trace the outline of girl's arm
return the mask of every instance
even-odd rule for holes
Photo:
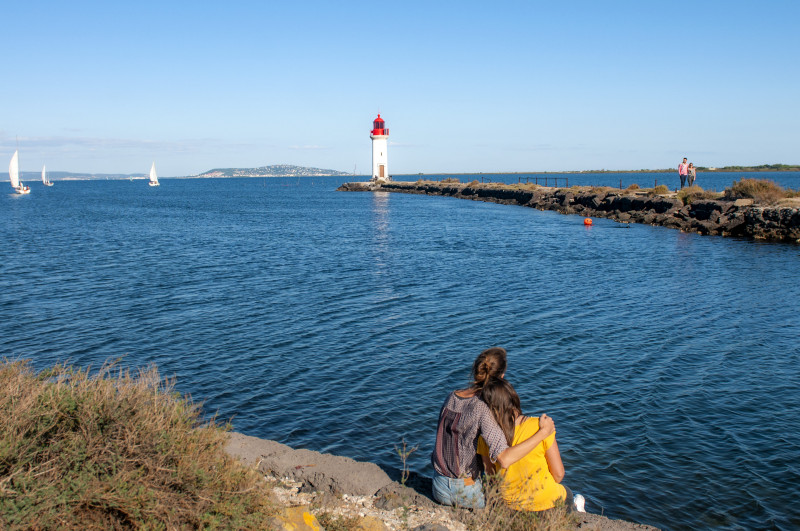
[[[562,481],[565,475],[565,471],[558,447],[557,442],[553,439],[553,444],[546,450],[545,455],[549,470],[555,481],[559,483]]]
[[[532,436],[518,444],[507,448],[498,455],[497,462],[502,468],[507,468],[521,459],[540,444],[545,439],[555,431],[554,423],[550,417],[543,413],[539,420],[539,430]]]

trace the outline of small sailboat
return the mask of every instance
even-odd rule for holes
[[[46,170],[46,165],[43,165],[42,174],[42,181],[45,187],[46,186],[53,186],[53,183],[47,179]]]
[[[16,193],[21,195],[30,193],[30,188],[21,183],[19,179],[19,161],[18,150],[16,150],[11,160],[9,167],[9,178],[13,188]]]
[[[159,186],[159,183],[155,167],[155,163],[153,162],[150,172],[149,177],[149,186]]]

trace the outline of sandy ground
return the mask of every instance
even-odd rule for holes
[[[396,471],[382,469],[377,464],[355,461],[349,458],[302,449],[293,449],[283,444],[231,432],[226,451],[249,467],[257,468],[272,484],[276,497],[288,505],[309,505],[330,513],[348,516],[369,516],[381,520],[389,530],[412,529],[417,528],[456,531],[465,530],[465,526],[453,518],[453,509],[439,505],[430,498],[430,479],[412,476],[405,487],[399,483]],[[595,514],[583,513],[576,529],[622,531],[658,529],[650,526],[606,518]]]

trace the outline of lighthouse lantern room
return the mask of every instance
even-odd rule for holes
[[[373,122],[373,128],[370,135],[372,142],[372,181],[390,181],[388,169],[388,161],[387,152],[389,129],[385,128],[385,123],[379,113],[377,117]]]

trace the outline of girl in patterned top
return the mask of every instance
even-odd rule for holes
[[[534,435],[510,447],[504,433],[481,396],[482,388],[490,378],[503,378],[506,368],[506,351],[499,347],[493,347],[482,352],[474,362],[472,372],[473,381],[468,388],[454,391],[449,394],[440,412],[435,445],[431,458],[434,470],[433,487],[433,496],[441,504],[468,507],[485,507],[480,477],[481,462],[477,453],[478,436],[482,436],[487,445],[490,458],[506,468],[521,459],[555,431],[554,422],[544,413],[539,419],[539,428]]]

